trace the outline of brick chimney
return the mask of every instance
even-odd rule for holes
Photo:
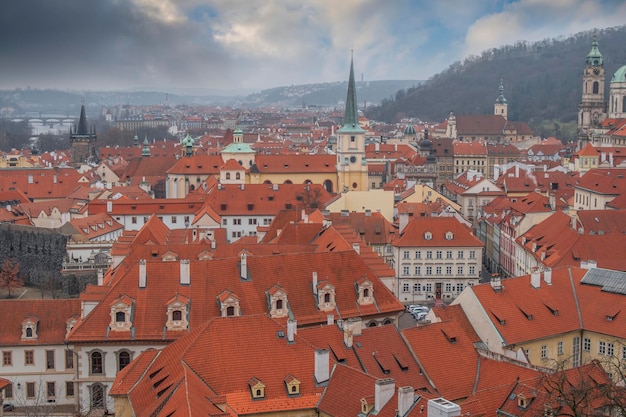
[[[139,263],[139,288],[145,288],[146,286],[147,277],[146,266],[146,261],[145,259],[141,259]]]
[[[375,385],[375,410],[380,413],[382,409],[388,402],[393,396],[395,392],[395,382],[393,378],[385,378],[376,380]]]
[[[189,285],[190,283],[190,262],[189,260],[181,259],[180,262],[180,284],[183,285]]]
[[[244,253],[241,254],[240,263],[240,275],[241,279],[246,280],[248,279],[247,260],[247,255]]]
[[[297,320],[293,319],[288,319],[287,324],[287,341],[292,344],[295,340],[295,334],[297,334]]]
[[[405,386],[398,389],[398,414],[397,412],[398,417],[405,417],[406,415],[413,405],[415,398],[414,391],[413,387],[409,386]]]
[[[329,380],[329,351],[326,349],[316,349],[315,354],[315,372],[314,376],[317,384],[321,384]]]

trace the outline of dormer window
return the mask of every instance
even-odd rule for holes
[[[294,375],[288,374],[284,379],[285,384],[288,396],[295,396],[300,394],[300,381],[293,376]]]
[[[318,300],[318,309],[325,312],[334,310],[336,306],[335,301],[335,290],[334,286],[326,282],[327,283],[320,283],[317,288]]]
[[[429,231],[428,231],[424,233],[424,239],[427,240],[432,240],[432,233]]]
[[[453,232],[449,231],[447,231],[445,235],[446,240],[453,240]]]
[[[357,301],[359,305],[366,305],[373,304],[374,300],[373,293],[373,285],[371,281],[366,278],[362,278],[357,284],[358,299]]]
[[[189,299],[183,295],[177,294],[167,302],[167,319],[166,326],[167,330],[179,331],[188,329],[188,313]]]
[[[112,303],[110,313],[111,321],[109,325],[111,331],[129,331],[132,326],[131,318],[134,300],[126,295],[122,295]]]
[[[66,336],[72,330],[75,325],[77,321],[77,320],[74,316],[66,321]]]
[[[287,317],[289,312],[287,298],[287,293],[283,288],[278,285],[274,285],[269,291],[270,305],[269,304],[270,312],[270,317],[274,318]]]
[[[265,395],[264,394],[265,385],[259,380],[258,379],[253,377],[248,382],[251,392],[252,399],[264,399]]]
[[[29,317],[22,322],[22,333],[21,340],[34,340],[38,339],[38,325],[39,321],[37,317],[31,316],[33,317]]]
[[[220,309],[221,313],[221,317],[234,317],[241,316],[241,311],[238,296],[233,293],[229,291],[224,291],[218,295],[218,305]]]

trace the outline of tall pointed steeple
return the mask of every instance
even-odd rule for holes
[[[351,62],[345,110],[343,125],[338,132],[341,131],[346,132],[351,131],[360,133],[364,131],[359,125],[357,98],[356,97],[356,89],[354,73],[353,58],[351,58]]]
[[[87,162],[93,162],[97,161],[97,153],[95,149],[96,136],[95,131],[95,127],[89,127],[87,120],[84,100],[81,105],[80,115],[78,125],[74,127],[74,133],[70,132],[70,150],[72,157],[72,162],[77,165]]]
[[[348,88],[343,125],[337,132],[337,169],[338,179],[337,186],[338,190],[346,192],[350,190],[357,191],[361,191],[368,190],[368,166],[365,153],[365,131],[359,124],[358,111],[356,95],[356,87],[354,73],[353,58],[351,60]]]
[[[86,113],[84,103],[81,105],[81,109],[80,116],[78,126],[76,132],[76,134],[81,135],[88,135],[90,134],[89,129],[87,122]]]

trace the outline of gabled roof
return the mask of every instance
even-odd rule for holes
[[[135,413],[142,416],[157,413],[163,406],[189,414],[201,410],[208,410],[212,414],[219,411],[211,404],[224,404],[237,415],[262,413],[269,410],[294,412],[314,409],[325,387],[316,385],[314,377],[315,372],[314,349],[296,335],[294,343],[287,343],[284,326],[265,316],[249,316],[210,320],[186,337],[163,349],[145,369],[144,373],[133,386],[118,380],[112,390],[117,395],[127,394]],[[260,399],[253,399],[248,385],[251,378],[257,378],[264,386],[265,396]],[[284,380],[287,375],[293,375],[299,382],[300,395],[288,395]],[[254,357],[264,357],[262,361],[250,359]],[[195,394],[196,399],[187,399]],[[220,333],[219,339],[213,336]]]
[[[514,345],[549,337],[556,334],[566,333],[583,329],[619,338],[625,338],[626,318],[615,314],[615,306],[623,304],[625,295],[604,291],[602,286],[588,285],[580,282],[589,270],[572,267],[560,267],[551,270],[551,286],[541,278],[538,289],[531,285],[529,275],[507,279],[502,290],[498,292],[494,291],[489,284],[481,284],[471,288],[493,325],[501,335],[507,345]],[[611,316],[611,320],[607,320],[607,316]]]
[[[87,240],[92,240],[98,237],[117,231],[123,230],[123,225],[121,224],[105,213],[101,213],[93,215],[74,219],[69,222],[78,235]]]

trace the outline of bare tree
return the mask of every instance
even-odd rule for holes
[[[0,272],[0,288],[4,289],[8,291],[8,297],[11,298],[12,296],[12,291],[16,290],[23,287],[24,283],[19,275],[19,271],[20,265],[15,259],[9,258],[4,261],[2,266],[2,270]]]

